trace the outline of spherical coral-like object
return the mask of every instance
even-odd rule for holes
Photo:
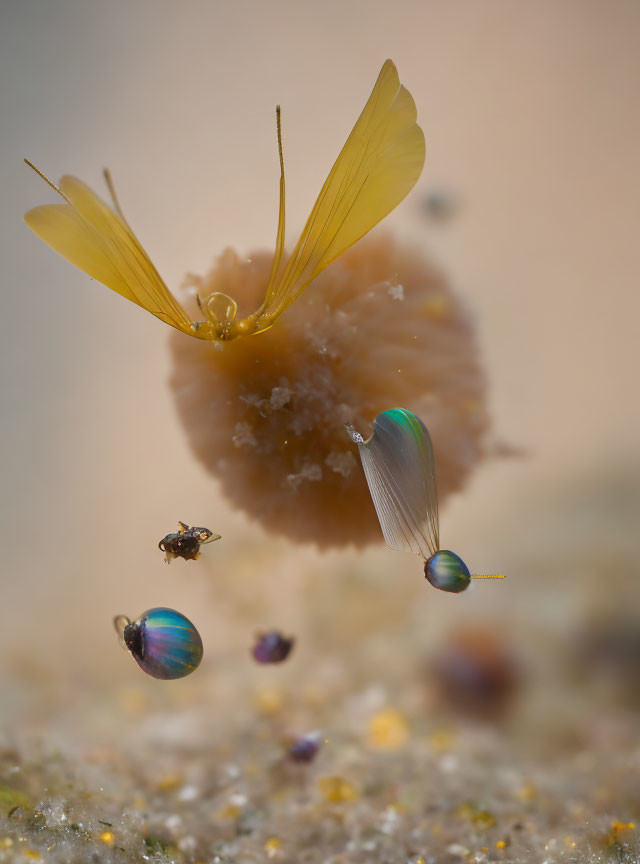
[[[348,251],[323,272],[266,332],[225,343],[206,344],[175,331],[171,337],[172,364],[171,385],[188,441],[201,464],[219,479],[228,499],[274,533],[326,547],[381,541],[382,537],[358,455],[343,426],[350,424],[368,438],[376,414],[393,407],[405,407],[419,415],[429,429],[433,440],[440,502],[461,486],[482,454],[482,438],[486,429],[485,388],[470,321],[440,273],[417,252],[397,245],[387,234],[376,232]],[[188,277],[202,299],[215,290],[237,299],[240,315],[253,311],[263,299],[272,257],[262,252],[243,259],[228,248],[205,277]]]

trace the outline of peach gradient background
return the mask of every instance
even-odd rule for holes
[[[488,461],[442,515],[442,538],[482,572],[508,571],[508,585],[479,587],[466,601],[471,612],[491,609],[509,615],[524,604],[544,621],[570,614],[606,522],[609,533],[625,488],[638,495],[638,374],[640,151],[640,6],[632,0],[515,2],[510,0],[262,2],[3,0],[0,9],[1,224],[2,356],[2,580],[0,669],[8,676],[34,663],[89,675],[99,664],[133,681],[139,670],[116,651],[109,618],[118,611],[133,615],[152,605],[176,605],[206,628],[213,657],[221,612],[216,584],[259,584],[264,606],[252,609],[236,643],[245,647],[254,625],[271,622],[299,629],[303,616],[295,586],[300,573],[314,572],[340,586],[340,572],[347,566],[390,572],[435,627],[459,613],[449,599],[425,590],[416,563],[384,550],[324,555],[269,539],[221,501],[214,481],[199,470],[187,448],[168,391],[167,331],[153,318],[138,311],[52,254],[22,224],[23,211],[51,196],[20,160],[27,155],[54,179],[70,171],[99,189],[104,164],[112,170],[124,211],[169,285],[176,288],[187,270],[202,272],[228,243],[244,251],[274,243],[278,178],[273,109],[277,101],[283,106],[290,239],[294,239],[386,56],[393,58],[416,101],[429,150],[419,186],[386,224],[423,247],[440,263],[475,314],[489,381],[495,436],[529,451],[525,460]],[[201,572],[164,567],[154,543],[180,519],[203,522],[224,535]],[[422,204],[428,189],[444,185],[462,199],[457,217],[440,226],[425,219]],[[567,561],[563,600],[546,601],[545,561],[560,554]],[[634,527],[620,526],[615,543],[632,544]]]

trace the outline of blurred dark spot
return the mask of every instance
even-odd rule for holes
[[[455,631],[430,664],[430,673],[435,683],[438,694],[444,704],[458,712],[495,719],[506,711],[518,685],[519,671],[507,642],[500,634],[487,630],[474,628]]]
[[[252,650],[253,658],[260,663],[278,663],[284,661],[289,655],[293,647],[295,640],[291,637],[285,637],[277,631],[273,631],[266,633],[258,634],[257,640]]]

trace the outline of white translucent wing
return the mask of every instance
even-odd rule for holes
[[[427,428],[417,416],[408,410],[396,408],[383,412],[376,417],[372,436],[366,441],[351,431],[352,438],[357,442],[365,475],[386,543],[394,549],[416,553],[427,559],[439,549],[439,523],[435,468],[432,444]]]

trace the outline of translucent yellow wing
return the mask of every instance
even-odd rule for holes
[[[416,123],[416,107],[410,93],[400,84],[396,68],[390,59],[383,66],[371,95],[334,165],[311,212],[301,236],[280,278],[272,281],[268,288],[264,303],[258,313],[258,329],[267,329],[321,271],[371,229],[400,203],[417,182],[424,164],[425,144],[423,132]]]
[[[145,309],[158,318],[185,333],[198,337],[198,333],[192,329],[192,321],[170,292],[124,218],[110,209],[82,182],[71,176],[62,177],[59,189],[38,171],[41,177],[61,195],[66,203],[40,206],[27,212],[25,219],[28,226],[48,245],[60,255],[93,278]]]

